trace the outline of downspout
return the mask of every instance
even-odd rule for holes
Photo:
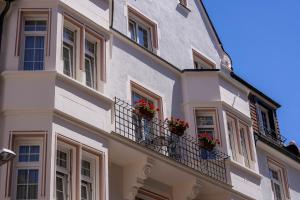
[[[3,28],[3,24],[5,16],[9,10],[11,5],[11,2],[15,1],[13,0],[5,0],[6,4],[4,9],[3,10],[0,15],[0,49],[1,47],[2,36]]]

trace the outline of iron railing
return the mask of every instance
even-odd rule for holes
[[[279,134],[275,131],[269,128],[262,126],[260,127],[260,131],[259,135],[262,137],[263,137],[268,140],[268,141],[278,145],[284,145],[284,143],[285,143],[287,139],[283,136],[280,134]]]
[[[168,158],[176,161],[181,164],[189,167],[216,180],[227,183],[226,167],[225,160],[229,157],[216,149],[210,151],[200,147],[196,138],[184,135],[180,137],[170,132],[165,122],[155,118],[150,120],[138,116],[134,111],[134,107],[121,99],[115,98],[115,133],[133,142]]]

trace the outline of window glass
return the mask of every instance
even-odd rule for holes
[[[24,32],[24,56],[23,60],[24,70],[43,70],[44,68],[45,45],[45,40],[46,32],[45,32],[47,28],[46,21],[37,21],[27,20],[25,21]]]
[[[57,150],[57,156],[56,161],[58,166],[65,168],[67,168],[67,160],[68,158],[67,153],[59,150]]]
[[[36,169],[19,169],[17,173],[17,190],[16,199],[21,200],[29,199],[33,200],[34,199],[38,199],[38,170]]]
[[[90,177],[91,167],[90,169],[91,165],[90,167],[90,162],[83,160],[82,159],[82,163],[81,174],[85,176]]]
[[[74,38],[75,33],[67,28],[64,28],[64,34],[63,32],[64,37],[63,46],[63,52],[64,70],[64,74],[73,77],[75,76],[74,61],[74,51],[75,47]]]
[[[275,200],[283,200],[283,195],[282,182],[281,182],[279,174],[280,172],[276,170],[270,169],[269,168],[271,180],[273,186],[274,192],[274,196]]]
[[[233,119],[228,117],[227,120],[227,124],[229,140],[230,147],[232,154],[233,160],[237,161],[236,148],[235,140],[236,132],[236,121]]]
[[[210,134],[214,139],[215,137],[216,127],[216,123],[215,116],[214,112],[201,111],[199,110],[197,111],[196,112],[196,117],[197,133],[200,134],[206,133]]]
[[[142,27],[140,25],[138,28],[138,43],[142,46],[146,48],[150,47],[148,45],[149,40],[148,35],[148,31]]]
[[[250,155],[247,148],[247,140],[246,142],[247,134],[248,134],[247,127],[246,127],[242,125],[240,127],[240,132],[241,146],[242,154],[244,158],[244,162],[245,166],[250,168],[250,158],[249,160]]]
[[[137,40],[136,37],[136,26],[135,22],[134,22],[130,20],[129,23],[129,29],[130,37],[131,39],[136,41]]]
[[[150,27],[145,26],[145,25],[131,19],[129,21],[129,25],[128,29],[129,29],[130,38],[135,41],[141,46],[146,47],[144,48],[150,49],[151,47],[151,34]]]
[[[19,162],[38,162],[39,160],[40,150],[40,146],[36,145],[32,146],[28,146],[22,145],[23,146],[19,146]]]
[[[96,87],[96,69],[95,64],[96,60],[96,45],[93,43],[87,40],[86,39],[85,46],[86,53],[85,56],[85,62],[86,80],[86,85],[90,87],[95,89]]]

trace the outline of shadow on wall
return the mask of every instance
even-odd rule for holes
[[[110,9],[109,8],[109,4],[107,2],[109,1],[101,0],[90,0],[90,3],[91,1],[94,5],[95,3],[95,6],[99,7],[104,10]]]
[[[159,63],[155,61],[145,53],[127,44],[116,38],[114,38],[114,48],[119,48],[122,53],[127,53],[126,57],[121,57],[122,61],[121,63],[126,63],[123,72],[127,73],[131,76],[136,76],[135,78],[143,82],[154,83],[152,84],[156,86],[155,90],[159,91],[164,94],[167,99],[171,98],[170,102],[165,102],[168,110],[171,109],[172,111],[171,115],[178,117],[183,117],[183,114],[181,106],[183,100],[182,95],[181,80],[180,75]],[[145,74],[144,79],[145,77],[149,80],[142,79],[136,71],[138,69],[135,67],[140,67],[139,71],[145,69],[145,67],[149,67],[153,70],[153,74]],[[140,62],[140,66],[130,66],[130,62],[132,65],[136,65]],[[163,82],[162,81],[164,77],[167,81]],[[126,66],[131,68],[125,69]],[[173,96],[167,96],[171,94]],[[166,101],[166,99],[163,100]]]

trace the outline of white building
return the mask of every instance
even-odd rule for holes
[[[170,0],[166,1],[134,0],[0,0],[0,15],[3,20],[0,59],[1,80],[0,148],[12,149],[18,155],[13,161],[0,167],[0,199],[29,199],[150,200],[267,200],[300,199],[300,157],[297,145],[284,146],[275,114],[278,104],[234,74],[229,56],[224,50],[201,0]],[[172,116],[185,120],[190,124],[183,136],[176,136],[164,119]],[[138,113],[137,101],[142,99],[156,108],[153,120]],[[203,133],[221,141],[212,150],[205,146],[198,134]]]

